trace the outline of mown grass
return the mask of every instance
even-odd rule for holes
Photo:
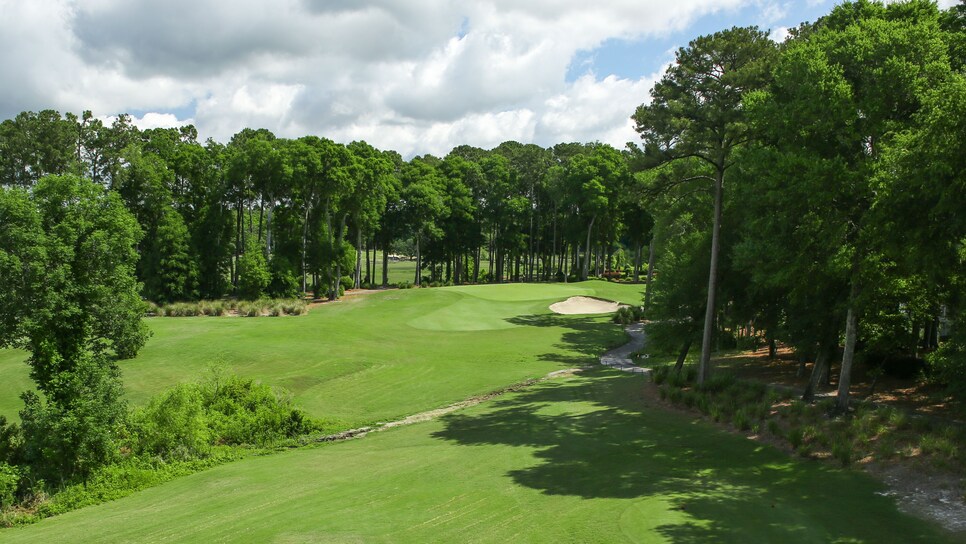
[[[624,335],[602,317],[558,316],[549,313],[548,304],[575,295],[591,295],[626,301],[639,301],[641,286],[594,281],[575,284],[497,285],[386,291],[329,304],[296,319],[255,319],[196,317],[147,320],[154,334],[137,358],[120,363],[128,399],[137,406],[172,385],[197,379],[214,363],[235,373],[292,391],[295,402],[313,416],[324,418],[337,427],[350,427],[394,418],[444,405],[570,366],[593,363],[602,347],[622,343]],[[22,352],[0,349],[0,413],[14,420],[21,405],[19,394],[32,386]]]
[[[929,525],[899,513],[891,499],[878,494],[882,487],[864,475],[799,460],[686,417],[657,410],[640,395],[643,378],[597,367],[579,376],[552,380],[434,421],[375,434],[363,439],[243,460],[169,482],[122,499],[0,533],[4,542],[583,542],[838,542],[861,543],[952,542]]]

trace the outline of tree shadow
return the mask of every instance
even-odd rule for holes
[[[930,526],[899,514],[891,500],[875,493],[880,489],[869,479],[856,474],[789,459],[787,455],[728,434],[684,415],[656,411],[642,394],[643,378],[603,368],[592,368],[575,378],[550,382],[489,402],[484,413],[455,413],[443,418],[444,428],[432,436],[466,446],[503,446],[532,448],[535,465],[510,470],[505,475],[518,485],[539,490],[544,494],[627,500],[628,506],[664,501],[681,521],[664,523],[650,529],[675,542],[817,541],[882,542],[943,541],[942,537]],[[666,506],[658,511],[643,509],[637,517],[670,516]]]
[[[505,320],[513,325],[564,329],[559,341],[552,346],[556,351],[538,355],[539,360],[560,362],[564,364],[581,365],[596,362],[606,350],[626,342],[628,338],[620,326],[605,321],[599,316],[568,316],[555,314],[520,315]]]

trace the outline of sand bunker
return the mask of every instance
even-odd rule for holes
[[[602,314],[615,312],[619,308],[626,305],[594,298],[581,296],[576,296],[560,302],[550,305],[549,309],[555,313],[572,315],[579,314]]]

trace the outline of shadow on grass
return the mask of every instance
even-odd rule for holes
[[[552,346],[559,351],[539,355],[538,359],[545,361],[552,361],[571,366],[582,366],[598,362],[601,355],[607,350],[625,343],[628,338],[620,326],[612,323],[599,316],[567,316],[552,314],[516,316],[505,320],[510,323],[521,326],[564,328],[559,342]]]
[[[571,380],[546,382],[534,388],[490,402],[488,411],[480,414],[454,414],[444,418],[444,428],[433,437],[469,446],[532,447],[535,465],[511,470],[505,475],[519,485],[539,490],[545,494],[575,496],[587,499],[624,499],[633,511],[621,518],[622,529],[655,532],[674,542],[943,542],[943,537],[926,524],[899,514],[891,500],[875,493],[880,489],[869,478],[812,463],[796,461],[779,452],[720,431],[684,416],[652,410],[642,395],[643,378],[596,367]]]

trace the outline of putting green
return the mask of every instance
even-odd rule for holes
[[[362,439],[245,460],[179,479],[116,501],[76,511],[29,526],[0,532],[3,542],[379,542],[701,542],[864,543],[953,542],[930,526],[900,513],[875,482],[859,473],[830,469],[819,463],[797,461],[780,452],[684,416],[655,409],[641,395],[642,377],[596,367],[582,376],[552,380],[433,421],[374,434]]]

